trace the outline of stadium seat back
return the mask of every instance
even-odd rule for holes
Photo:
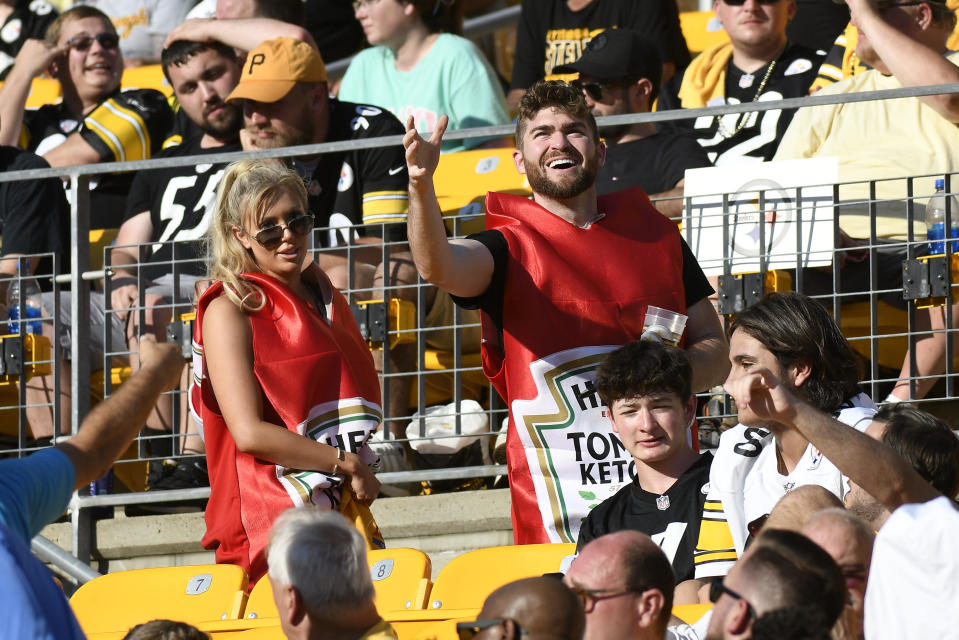
[[[268,575],[264,575],[254,586],[250,592],[243,615],[243,619],[261,619],[278,618],[279,614],[274,601],[272,587]]]
[[[497,588],[514,580],[565,571],[575,551],[575,543],[541,544],[485,548],[465,553],[451,560],[441,571],[437,577],[430,595],[428,609],[458,609],[481,608],[486,597]]]
[[[388,548],[368,551],[368,562],[376,595],[376,607],[381,612],[408,609],[424,609],[432,584],[430,580],[432,572],[431,560],[423,551],[410,548]]]
[[[89,635],[127,630],[137,624],[159,618],[172,618],[193,624],[239,617],[246,596],[247,576],[243,569],[233,565],[219,564],[132,570],[111,573],[92,580],[79,588],[69,601],[85,634]]]
[[[516,170],[512,157],[513,148],[497,148],[465,151],[442,155],[434,179],[437,198],[448,228],[453,235],[461,236],[485,230],[485,197],[488,191],[494,191],[529,196],[531,192],[525,177]]]
[[[690,11],[680,13],[680,23],[682,32],[690,52],[693,56],[713,46],[729,40],[727,33],[717,19],[713,11]]]
[[[148,89],[153,89],[159,91],[168,97],[174,93],[171,85],[167,82],[160,64],[153,64],[126,68],[123,73],[121,83],[123,89],[135,88]]]

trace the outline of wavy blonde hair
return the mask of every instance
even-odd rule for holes
[[[284,194],[289,194],[307,210],[308,195],[303,180],[291,169],[277,159],[239,160],[228,166],[218,188],[214,219],[209,229],[207,256],[209,279],[223,282],[223,289],[228,298],[246,312],[253,312],[263,308],[266,300],[260,288],[240,276],[245,272],[261,272],[251,253],[234,235],[234,227],[244,230],[256,228],[270,207]]]

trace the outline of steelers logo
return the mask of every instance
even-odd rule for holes
[[[354,183],[354,171],[348,163],[344,162],[341,169],[340,176],[337,188],[339,192],[344,192],[350,189]]]

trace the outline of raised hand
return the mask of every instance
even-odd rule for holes
[[[416,187],[430,181],[438,165],[443,135],[448,125],[449,120],[447,116],[443,114],[438,121],[435,129],[430,136],[429,140],[424,140],[422,136],[416,131],[413,116],[409,117],[406,123],[406,132],[403,142],[406,152],[410,185]]]
[[[69,45],[51,45],[44,40],[34,39],[27,39],[16,56],[13,68],[24,75],[33,78],[39,77],[48,70],[57,57],[69,51]]]
[[[796,408],[801,401],[793,395],[773,373],[765,368],[758,368],[734,380],[727,380],[724,386],[726,391],[734,398],[739,413],[738,418],[741,423],[747,426],[766,426],[770,421],[790,426],[796,414]]]

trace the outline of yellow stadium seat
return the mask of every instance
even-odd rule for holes
[[[682,620],[688,624],[694,624],[701,619],[704,614],[714,606],[710,603],[706,604],[674,605],[672,609],[672,614],[676,617]]]
[[[278,618],[278,613],[273,597],[272,587],[267,575],[266,575],[258,581],[250,591],[242,617],[247,620],[256,620],[273,619]]]
[[[465,553],[451,560],[439,573],[430,594],[428,609],[479,609],[488,595],[498,587],[516,580],[565,570],[565,565],[575,552],[575,543],[541,544],[484,548]]]
[[[61,97],[61,86],[59,81],[49,78],[35,78],[32,82],[30,91],[25,106],[28,108],[38,108],[44,105],[59,102]]]
[[[485,197],[488,191],[504,192],[519,195],[529,196],[531,191],[524,175],[518,173],[513,162],[511,148],[496,148],[465,151],[442,155],[434,179],[438,202],[451,232],[460,236],[485,230]],[[454,225],[453,216],[459,216],[458,225]]]
[[[160,64],[155,64],[126,68],[124,70],[121,82],[122,89],[137,88],[154,89],[163,93],[169,98],[173,93],[172,88],[166,80]]]
[[[367,558],[376,595],[376,603],[381,615],[394,610],[423,609],[430,590],[431,562],[428,556],[421,551],[410,548],[396,548],[368,551]],[[259,620],[276,618],[278,614],[273,597],[270,581],[265,576],[251,590],[243,616],[247,620],[255,619]]]
[[[716,19],[713,11],[690,11],[680,13],[681,29],[690,52],[694,56],[712,46],[728,41],[728,35]]]
[[[20,375],[0,375],[0,422],[0,434],[17,438],[20,421],[20,415],[19,411],[20,401],[18,382]],[[24,356],[26,379],[28,380],[38,375],[48,375],[52,369],[50,340],[45,336],[34,334],[25,334]],[[7,338],[18,337],[12,334],[7,336],[0,336],[0,343]]]
[[[89,635],[125,631],[137,624],[158,618],[172,618],[193,624],[238,618],[243,609],[248,578],[242,569],[233,565],[219,564],[132,570],[110,573],[95,579],[80,587],[69,601],[85,634]]]
[[[368,551],[368,561],[375,591],[377,608],[381,613],[394,610],[424,609],[430,591],[432,567],[430,558],[420,550],[409,548],[389,548]]]

